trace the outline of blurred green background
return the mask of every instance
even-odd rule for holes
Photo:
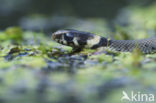
[[[87,19],[91,19],[89,18],[96,19],[100,19],[105,20],[109,23],[110,27],[114,25],[112,24],[116,19],[122,10],[128,6],[132,5],[135,6],[145,7],[152,4],[155,0],[97,0],[99,1],[93,0],[43,0],[0,0],[0,30],[2,30],[9,26],[19,26],[27,30],[32,30],[41,31],[41,30],[50,32],[53,30],[59,29],[66,28],[70,26],[76,22],[84,22],[86,18]],[[123,25],[127,23],[126,17],[123,21],[122,19]],[[122,15],[124,16],[128,14],[127,13]]]
[[[156,0],[0,0],[0,103],[134,103],[138,101],[126,101],[128,100],[121,101],[122,93],[124,90],[130,97],[132,90],[135,93],[152,94],[156,96],[156,84],[155,80],[156,76],[156,54],[142,54],[136,50],[131,53],[117,53],[109,51],[105,51],[105,53],[97,55],[89,55],[92,53],[97,51],[95,50],[84,50],[80,53],[69,55],[72,49],[69,47],[60,45],[51,40],[51,33],[59,29],[74,29],[91,32],[106,37],[117,39],[141,39],[156,36]],[[139,103],[149,103],[149,101],[143,101]]]

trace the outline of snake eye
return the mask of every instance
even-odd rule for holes
[[[67,41],[72,41],[74,37],[72,33],[65,33],[64,35],[64,39]]]

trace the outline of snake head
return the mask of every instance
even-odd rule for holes
[[[57,42],[61,44],[73,47],[85,47],[83,46],[87,45],[87,41],[89,38],[93,38],[94,37],[91,33],[85,32],[74,30],[59,30],[55,32],[52,34],[52,39]]]
[[[57,42],[64,45],[70,46],[74,48],[97,48],[101,46],[105,43],[106,40],[104,39],[103,41],[103,38],[97,35],[92,34],[92,33],[80,31],[74,30],[59,30],[55,32],[52,35],[52,39]]]

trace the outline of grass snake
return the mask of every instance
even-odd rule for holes
[[[58,30],[52,34],[52,39],[59,43],[64,45],[71,46],[75,51],[79,51],[83,49],[83,48],[96,49],[102,47],[106,47],[112,50],[118,51],[121,52],[131,52],[136,48],[137,48],[143,53],[147,54],[152,53],[156,53],[156,37],[144,39],[136,40],[118,40],[110,39],[97,35],[96,35],[92,33],[80,31],[74,30]]]

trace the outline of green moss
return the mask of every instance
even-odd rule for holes
[[[23,35],[23,32],[21,28],[17,27],[10,27],[6,29],[5,32],[5,33],[8,37],[9,38],[15,40],[21,40]]]
[[[99,61],[97,62],[112,62],[113,60],[112,56],[110,56],[105,54],[102,54],[98,55],[94,55],[90,56],[90,59],[95,59]]]

